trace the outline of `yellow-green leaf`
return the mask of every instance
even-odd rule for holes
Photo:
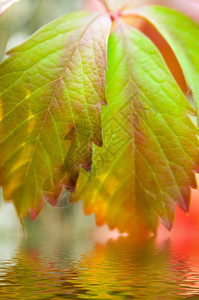
[[[195,176],[193,170],[198,170],[198,149],[197,130],[188,115],[193,114],[194,110],[184,96],[167,67],[161,55],[153,43],[140,32],[125,25],[121,25],[110,35],[108,50],[108,68],[106,82],[106,91],[108,106],[102,112],[103,144],[102,148],[94,148],[93,166],[90,176],[83,171],[78,181],[76,199],[83,199],[86,213],[95,213],[98,224],[107,223],[110,228],[118,227],[122,231],[136,232],[145,226],[155,231],[158,216],[168,228],[172,227],[176,202],[183,210],[188,211],[190,192],[190,187],[196,188]]]
[[[0,182],[3,186],[5,199],[13,201],[20,216],[25,216],[29,210],[33,218],[41,206],[44,195],[50,199],[54,196],[54,189],[63,184],[70,190],[74,190],[80,167],[83,166],[86,170],[90,169],[93,142],[98,145],[102,144],[101,129],[101,104],[106,103],[105,94],[105,77],[107,42],[111,24],[109,16],[105,15],[94,15],[87,12],[81,12],[64,16],[42,28],[26,42],[9,51],[9,58],[0,65],[0,94],[1,110],[0,155]]]
[[[199,25],[192,20],[188,17],[176,11],[169,8],[158,6],[146,6],[132,12],[146,19],[154,26],[166,40],[169,44],[173,50],[180,64],[186,80],[188,85],[192,91],[196,106],[199,120]]]

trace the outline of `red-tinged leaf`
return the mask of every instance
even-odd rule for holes
[[[199,161],[197,130],[187,114],[193,114],[194,110],[184,96],[167,67],[161,55],[153,43],[140,32],[125,25],[121,25],[110,35],[108,50],[108,66],[106,86],[106,93],[109,107],[102,109],[103,140],[104,142],[102,148],[94,148],[95,152],[93,158],[94,164],[90,176],[84,172],[80,176],[74,201],[83,199],[86,214],[95,213],[98,225],[107,223],[111,229],[116,227],[123,231],[128,231],[132,233],[136,233],[147,227],[152,231],[156,230],[158,216],[169,230],[172,227],[176,202],[183,210],[188,211],[190,196],[190,187],[196,188],[194,170],[198,169]]]
[[[146,6],[130,12],[134,15],[139,16],[145,19],[150,22],[165,39],[172,49],[176,56],[180,64],[186,80],[189,87],[192,91],[199,119],[199,55],[199,38],[198,40],[199,32],[199,25],[188,17],[172,9],[160,6]],[[127,12],[123,14],[130,14]]]
[[[1,132],[0,147],[0,179],[3,186],[5,199],[13,201],[20,216],[25,216],[29,210],[33,218],[41,207],[44,194],[52,200],[50,195],[54,193],[55,185],[59,187],[63,184],[69,189],[74,190],[79,170],[82,165],[86,169],[90,169],[93,143],[102,145],[101,128],[101,104],[106,103],[105,92],[105,76],[107,41],[111,23],[109,16],[105,15],[93,15],[87,12],[81,12],[64,16],[42,28],[26,42],[9,51],[9,58],[0,65]]]

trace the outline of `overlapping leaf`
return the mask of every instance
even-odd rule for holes
[[[16,3],[20,1],[21,0],[0,0],[0,15],[1,15],[11,6]]]
[[[98,145],[102,144],[101,129],[101,104],[105,104],[105,76],[107,41],[111,25],[110,18],[104,15],[92,15],[86,12],[79,12],[62,17],[43,28],[23,44],[9,51],[9,58],[0,67],[1,132],[0,145],[0,180],[4,190],[5,199],[13,200],[20,216],[24,216],[31,209],[33,218],[42,203],[44,188],[47,196],[53,201],[55,185],[59,191],[59,184],[63,184],[69,189],[74,190],[79,170],[82,165],[86,170],[90,169],[93,142]]]
[[[146,19],[154,25],[156,29],[160,32],[169,44],[173,50],[181,66],[188,85],[192,91],[194,97],[199,119],[199,54],[199,25],[189,18],[181,13],[165,7],[157,6],[149,6],[147,7],[143,7],[138,10],[132,12]]]
[[[86,213],[95,213],[98,224],[108,223],[110,228],[118,227],[122,231],[128,230],[134,232],[148,226],[155,231],[158,216],[167,227],[171,228],[174,216],[175,202],[186,211],[188,210],[190,193],[190,187],[196,188],[195,176],[192,170],[198,170],[198,149],[197,130],[191,121],[188,115],[194,111],[173,78],[159,52],[152,42],[141,33],[123,24],[113,32],[109,38],[108,55],[108,66],[106,88],[108,107],[102,110],[103,126],[103,148],[94,147],[95,153],[93,158],[94,164],[90,177],[84,171],[79,178],[76,199],[83,199]]]

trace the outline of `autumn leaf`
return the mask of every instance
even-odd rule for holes
[[[106,93],[108,105],[102,112],[103,144],[102,148],[95,147],[93,159],[94,163],[90,176],[84,172],[80,176],[77,187],[76,200],[83,199],[85,214],[95,213],[97,222],[100,226],[106,222],[111,229],[116,227],[123,231],[129,231],[134,233],[148,227],[155,232],[158,216],[169,230],[174,220],[175,202],[185,211],[189,209],[190,187],[196,188],[195,176],[192,170],[198,170],[198,149],[197,130],[187,114],[193,114],[194,110],[184,96],[171,74],[158,50],[152,42],[140,32],[122,24],[109,36],[108,51],[108,70],[106,74]]]
[[[0,184],[3,185],[5,199],[13,201],[20,217],[25,217],[29,211],[33,220],[47,199],[54,205],[61,201],[60,197],[65,196],[65,190],[72,195],[71,201],[84,200],[84,211],[88,214],[95,212],[98,225],[106,223],[112,229],[116,227],[121,231],[129,231],[134,234],[142,234],[149,229],[155,232],[159,218],[169,230],[173,223],[176,204],[185,211],[189,210],[190,193],[191,187],[196,188],[195,172],[199,171],[198,130],[191,120],[189,114],[195,115],[195,109],[190,105],[154,43],[141,32],[123,23],[124,17],[144,19],[151,23],[165,39],[178,59],[188,85],[193,93],[197,109],[199,112],[198,89],[198,59],[199,47],[198,40],[199,26],[187,17],[168,8],[153,6],[127,11],[117,11],[122,5],[136,2],[119,0],[103,1],[106,14],[93,14],[86,12],[79,12],[62,17],[41,29],[26,42],[8,52],[9,57],[0,66],[0,113],[1,117],[0,132]],[[108,68],[106,74],[106,98],[105,95],[105,76],[108,35]],[[106,104],[107,99],[108,106],[102,108],[102,125],[101,122],[101,104]],[[109,4],[115,12],[110,12]],[[78,181],[80,167],[82,171]]]
[[[21,0],[1,0],[0,5],[0,15],[1,15],[11,6],[16,3],[20,1]]]
[[[0,183],[3,185],[5,200],[13,200],[19,215],[23,217],[30,211],[33,219],[42,205],[44,196],[52,201],[56,187],[61,181],[70,191],[74,190],[79,170],[81,166],[87,170],[91,167],[92,143],[102,145],[101,128],[101,104],[106,104],[105,91],[105,74],[107,41],[111,23],[109,15],[95,15],[85,12],[80,12],[67,15],[60,18],[41,29],[26,42],[8,52],[9,58],[2,63],[0,67],[1,132],[0,147]]]
[[[132,11],[132,15],[136,15],[144,18],[152,24],[160,33],[163,36],[174,52],[180,64],[186,80],[189,87],[192,91],[199,119],[199,55],[199,42],[198,38],[199,34],[199,25],[192,20],[188,17],[184,15],[177,11],[161,6],[145,6],[147,7],[142,7],[134,11]],[[128,12],[124,13],[124,15],[130,13]]]

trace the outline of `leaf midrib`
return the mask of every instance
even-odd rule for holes
[[[67,60],[59,78],[52,97],[45,115],[42,121],[42,124],[38,133],[35,144],[32,151],[30,155],[29,162],[26,168],[24,176],[24,181],[25,183],[25,179],[27,178],[30,167],[32,164],[33,157],[39,140],[40,136],[41,133],[46,120],[50,110],[51,105],[55,97],[55,94],[60,84],[63,79],[63,75],[66,70],[71,59],[78,46],[79,43],[88,29],[89,29],[90,25],[97,20],[97,19],[106,14],[99,14],[92,19],[83,31],[79,37],[74,45],[68,58],[67,59]],[[75,125],[74,117],[73,120],[73,121]],[[22,184],[24,187],[24,183],[23,183]]]
[[[129,55],[127,43],[123,28],[121,27],[124,26],[120,23],[118,27],[119,27],[124,43],[126,55],[127,65],[128,63],[129,77],[129,82],[131,90],[132,97],[133,97],[132,90],[133,83],[133,79],[131,74],[131,70],[130,57]],[[165,158],[166,161],[170,171],[170,173],[174,181],[175,185],[176,186],[180,196],[182,197],[182,194],[180,189],[177,184],[175,176],[171,168],[164,152],[158,140],[152,130],[151,130],[160,148],[161,152]],[[133,145],[132,149],[133,153],[133,157],[135,157],[135,150],[137,149],[138,152],[138,150],[136,146],[135,143],[135,133],[133,130],[133,139],[132,143]],[[166,206],[165,205],[162,197],[162,201],[161,201],[164,207]],[[135,185],[136,187],[135,182],[136,179],[134,175],[134,187]],[[159,186],[162,196],[162,189],[160,185]],[[135,169],[135,160],[133,160],[134,162],[134,171]],[[145,122],[145,123],[147,126],[149,125]],[[166,212],[166,208],[165,207],[165,212]],[[155,181],[158,182],[158,180]],[[150,168],[151,170],[151,165]],[[144,119],[143,120],[144,122]],[[147,163],[148,165],[148,162]]]

